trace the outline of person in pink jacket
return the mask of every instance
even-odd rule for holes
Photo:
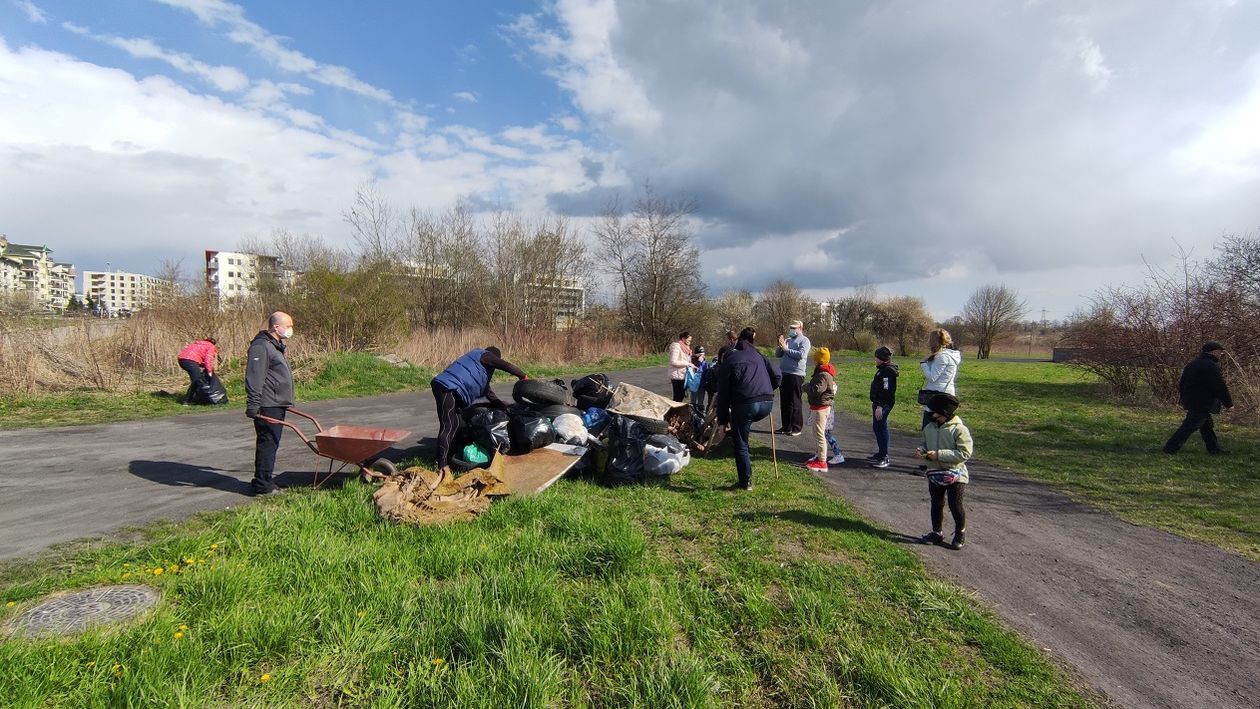
[[[692,352],[691,347],[692,337],[688,331],[682,331],[676,341],[670,343],[667,349],[668,357],[668,369],[672,390],[673,401],[680,402],[685,400],[685,390],[684,383],[688,369],[696,369],[691,360]]]
[[[195,341],[185,346],[179,353],[177,357],[179,365],[188,375],[190,379],[190,385],[186,395],[180,403],[189,404],[196,402],[195,396],[198,391],[204,389],[208,390],[210,383],[210,378],[214,373],[218,356],[217,341],[211,337],[206,337]]]

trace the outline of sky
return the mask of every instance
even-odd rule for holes
[[[1139,282],[1147,265],[1169,265],[1180,248],[1207,259],[1220,236],[1256,234],[1260,219],[1260,3],[1253,0],[966,0],[955,3],[714,0],[589,0],[381,3],[190,0],[0,0],[0,230],[13,242],[46,244],[81,271],[109,268],[153,273],[165,259],[199,270],[204,249],[229,249],[279,228],[348,246],[351,235],[341,216],[368,181],[397,208],[442,211],[458,202],[537,215],[562,213],[586,225],[615,194],[627,203],[646,182],[659,194],[696,200],[693,224],[710,293],[788,279],[822,300],[870,283],[883,295],[919,295],[939,319],[955,314],[975,287],[1001,282],[1021,292],[1033,317],[1066,318],[1102,287]]]

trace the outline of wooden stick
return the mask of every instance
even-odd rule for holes
[[[769,416],[769,420],[771,429],[771,443],[774,474],[775,479],[778,480],[779,476],[779,468],[777,458],[777,452],[774,422],[773,409],[772,409]]]

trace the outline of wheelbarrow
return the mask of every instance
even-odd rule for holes
[[[325,430],[315,417],[290,407],[287,412],[308,419],[313,422],[317,430],[314,440],[309,439],[299,428],[290,422],[260,415],[256,418],[269,423],[282,425],[293,430],[316,455],[330,459],[328,474],[320,481],[320,473],[316,471],[312,486],[317,488],[350,465],[357,466],[363,479],[369,481],[397,474],[397,470],[391,461],[375,456],[409,435],[409,431],[395,429],[373,428],[349,425],[337,425]],[[339,461],[342,465],[334,470],[333,465]]]

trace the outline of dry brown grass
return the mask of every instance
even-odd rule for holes
[[[74,390],[135,391],[166,387],[182,378],[176,356],[184,345],[200,337],[215,337],[223,360],[243,357],[254,335],[265,326],[268,310],[259,304],[219,310],[202,299],[186,298],[168,306],[144,311],[127,320],[70,319],[40,322],[0,318],[0,395],[21,395]],[[410,332],[397,346],[382,348],[413,363],[440,369],[471,348],[497,345],[511,362],[561,365],[640,356],[648,352],[628,338],[597,339],[588,331],[531,331],[524,329],[450,328]],[[302,337],[300,321],[289,353],[297,369],[317,365],[328,352]]]

